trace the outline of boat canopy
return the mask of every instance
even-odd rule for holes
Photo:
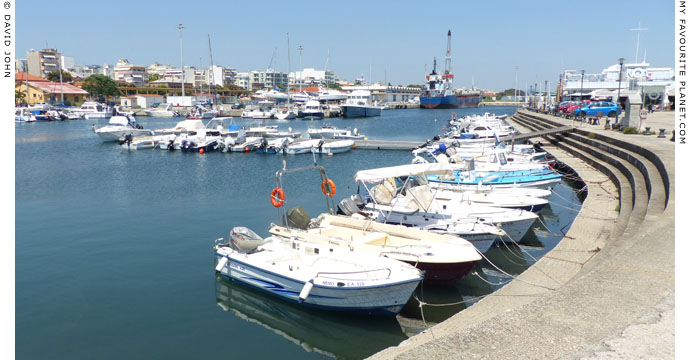
[[[454,176],[453,171],[449,164],[445,163],[425,163],[421,164],[410,164],[358,171],[355,175],[355,182],[366,182],[373,183],[380,182],[391,177],[398,177],[426,175],[443,175]]]
[[[129,124],[129,121],[127,117],[125,116],[118,115],[116,116],[112,116],[109,121],[109,124],[112,125],[118,125],[125,126]]]
[[[202,121],[198,119],[188,119],[179,122],[176,124],[175,129],[181,129],[191,131],[201,130],[206,128]]]

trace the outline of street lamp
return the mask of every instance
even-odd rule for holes
[[[584,76],[585,70],[581,70],[581,86],[580,99],[580,103],[582,106],[583,96],[583,86]]]
[[[183,97],[185,96],[184,83],[184,72],[182,42],[182,29],[184,29],[183,25],[179,23],[177,28],[180,30],[180,48],[181,66],[182,76],[181,76],[182,96]]]
[[[620,97],[620,93],[622,78],[622,74],[623,64],[625,59],[623,58],[619,58],[619,63],[620,67],[619,72],[619,85],[618,90],[617,105],[621,106]],[[616,124],[618,124],[619,120],[619,113],[616,108]]]
[[[518,74],[519,66],[517,66],[515,67],[516,73],[516,78],[515,95],[515,101],[518,102],[519,102],[518,97],[517,99],[518,79]]]

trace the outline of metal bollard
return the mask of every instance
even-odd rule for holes
[[[672,139],[671,137],[670,141],[675,142],[675,130],[673,130],[672,133]]]
[[[665,129],[661,128],[660,127],[659,132],[658,138],[665,138]]]
[[[644,131],[643,135],[651,135],[650,129],[652,128],[650,127],[645,127],[645,131]]]

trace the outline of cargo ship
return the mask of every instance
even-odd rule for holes
[[[420,106],[423,108],[454,108],[477,107],[482,97],[480,92],[476,91],[460,91],[453,88],[452,83],[454,76],[451,72],[451,30],[448,31],[447,49],[445,59],[445,67],[443,75],[436,72],[436,60],[434,57],[434,64],[432,72],[426,76],[426,83],[420,95]]]

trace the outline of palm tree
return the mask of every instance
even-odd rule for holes
[[[23,101],[26,97],[26,93],[20,90],[15,90],[15,103],[21,103],[25,102]]]

